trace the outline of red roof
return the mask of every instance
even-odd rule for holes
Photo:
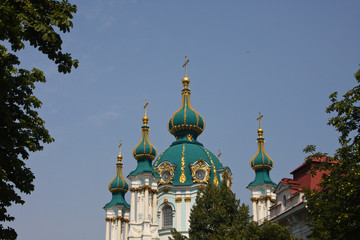
[[[312,159],[312,163],[316,163],[323,162],[325,161],[327,157],[325,156],[321,158],[314,158]],[[290,174],[294,174],[294,173],[302,168],[308,164],[305,162],[304,163],[290,173]]]
[[[296,181],[292,179],[287,178],[283,178],[280,182],[282,182],[288,184],[295,184],[299,185],[300,184]]]

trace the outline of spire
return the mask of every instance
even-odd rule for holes
[[[265,141],[263,135],[263,130],[261,127],[261,120],[263,117],[259,111],[259,117],[256,119],[259,120],[259,129],[257,130],[258,136],[257,141],[258,145],[258,149],[257,152],[250,162],[250,165],[255,172],[256,174],[255,180],[248,185],[256,185],[268,183],[274,184],[272,180],[270,179],[269,172],[272,168],[274,164],[273,161],[268,155],[265,150],[264,145]]]
[[[195,140],[201,134],[205,127],[205,121],[202,116],[193,109],[191,105],[190,96],[191,92],[189,88],[190,80],[187,76],[187,65],[189,61],[185,55],[185,62],[183,66],[185,69],[185,77],[182,79],[183,89],[181,93],[182,95],[182,104],[179,110],[174,113],[169,121],[168,126],[169,132],[175,136],[175,137],[180,138],[191,135]]]
[[[125,193],[127,192],[129,188],[129,184],[126,180],[123,175],[122,168],[123,168],[121,150],[122,143],[120,140],[119,149],[119,153],[117,157],[116,170],[116,175],[111,181],[108,186],[109,190],[112,194],[112,199],[109,203],[104,206],[106,207],[110,207],[116,205],[123,205],[128,208],[130,207],[128,203],[126,201],[124,197]]]

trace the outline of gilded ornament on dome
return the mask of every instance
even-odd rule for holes
[[[192,135],[190,134],[188,134],[186,135],[188,140],[191,142],[192,142]]]
[[[211,162],[213,168],[214,176],[214,182],[215,186],[218,186],[219,185],[219,181],[217,175],[217,171],[214,163],[208,151],[203,147],[204,150],[207,154]]]
[[[196,163],[191,164],[190,168],[192,173],[193,181],[193,182],[204,183],[208,183],[208,181],[210,177],[210,166],[202,159],[199,160],[195,162]]]
[[[166,150],[162,152],[160,156],[158,158],[154,165],[154,171],[156,171],[156,167],[159,161],[164,153],[167,149]]]
[[[181,172],[180,181],[181,183],[185,183],[186,179],[185,172],[184,173],[185,167],[185,159],[184,155],[185,153],[185,145],[184,143],[182,152],[181,165],[182,165],[181,168]]]
[[[173,182],[174,172],[176,166],[166,161],[160,164],[157,169],[156,172],[161,175],[161,179],[159,182],[159,184],[166,184],[171,183]]]

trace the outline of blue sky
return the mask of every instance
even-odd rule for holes
[[[27,163],[36,175],[34,193],[25,197],[26,205],[13,207],[9,210],[17,219],[10,225],[16,228],[20,240],[67,239],[93,240],[102,239],[105,233],[105,213],[102,208],[112,197],[106,186],[115,174],[115,166],[119,140],[123,142],[123,159],[125,176],[136,167],[136,161],[132,156],[132,151],[140,139],[140,130],[145,98],[149,101],[148,111],[150,130],[150,139],[161,153],[175,139],[167,130],[167,122],[173,113],[180,107],[184,56],[189,57],[188,72],[192,94],[192,105],[206,120],[206,128],[198,140],[215,154],[220,150],[223,164],[229,166],[233,173],[233,190],[241,201],[249,204],[250,192],[245,188],[254,178],[254,173],[248,164],[258,148],[256,143],[258,123],[256,119],[260,110],[264,116],[262,122],[267,152],[276,164],[271,172],[272,181],[277,182],[284,177],[291,177],[290,172],[302,163],[305,156],[302,150],[307,144],[316,144],[319,150],[331,154],[338,147],[337,134],[332,127],[326,126],[329,115],[325,113],[329,94],[335,91],[343,93],[355,85],[354,72],[359,68],[360,60],[360,34],[358,30],[360,1],[350,1],[191,1],[90,0],[73,2],[79,7],[74,19],[74,28],[71,33],[63,36],[63,48],[80,61],[80,67],[68,75],[59,74],[55,65],[38,52],[28,47],[20,53],[21,66],[29,68],[37,67],[43,70],[47,77],[47,84],[37,84],[36,95],[44,102],[40,113],[56,142],[45,146],[44,151],[32,154]]]

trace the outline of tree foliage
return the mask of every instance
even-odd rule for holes
[[[205,189],[198,192],[195,204],[190,215],[190,219],[189,240],[231,240],[235,239],[258,240],[288,240],[292,239],[289,229],[281,226],[276,223],[269,222],[265,222],[263,226],[259,226],[258,223],[252,221],[249,212],[249,207],[237,200],[234,193],[226,186],[226,181],[222,181],[220,188],[211,183],[209,183]],[[187,239],[174,229],[173,230],[173,240],[182,240]]]
[[[238,232],[244,230],[249,223],[250,222],[249,209],[245,204],[240,204],[240,200],[236,200],[235,196],[227,186],[223,180],[220,189],[210,182],[204,190],[199,192],[196,199],[196,203],[191,212],[190,217],[190,224],[189,235],[192,240],[209,239],[236,239]]]
[[[58,72],[69,73],[73,67],[78,67],[78,61],[72,59],[70,54],[61,52],[62,40],[59,32],[68,33],[73,25],[71,21],[76,10],[76,6],[71,4],[67,1],[37,0],[0,0],[0,40],[11,47],[11,54],[4,45],[0,45],[0,166],[0,222],[14,221],[14,217],[7,213],[7,208],[13,204],[25,204],[18,192],[29,194],[34,190],[34,173],[26,166],[24,160],[29,159],[29,153],[44,149],[42,143],[49,143],[53,141],[45,127],[44,122],[39,116],[36,110],[42,106],[41,101],[34,96],[33,91],[37,82],[46,82],[43,72],[35,68],[29,70],[16,68],[21,63],[15,53],[24,48],[26,43],[43,53],[58,66]],[[0,239],[16,239],[17,235],[14,229],[0,225]]]
[[[257,222],[251,222],[248,226],[243,232],[240,239],[249,240],[287,240],[294,239],[291,234],[289,228],[285,227],[282,226],[277,223],[274,223],[270,221],[265,221],[263,225],[259,226]]]
[[[332,157],[327,156],[325,161],[318,165],[313,169],[312,174],[316,174],[318,170],[330,172],[327,174],[323,175],[320,184],[320,190],[310,190],[306,191],[307,204],[309,211],[309,220],[312,222],[314,237],[318,239],[353,239],[360,231],[359,219],[360,213],[360,107],[359,103],[360,97],[360,69],[355,74],[358,85],[344,94],[342,99],[338,99],[337,92],[330,95],[331,105],[327,107],[326,112],[335,115],[329,119],[328,125],[334,126],[340,134],[339,140],[340,146]],[[327,155],[320,153],[312,153],[307,159],[308,162],[313,157],[322,157]],[[315,152],[315,147],[312,151],[304,151],[307,152]]]

